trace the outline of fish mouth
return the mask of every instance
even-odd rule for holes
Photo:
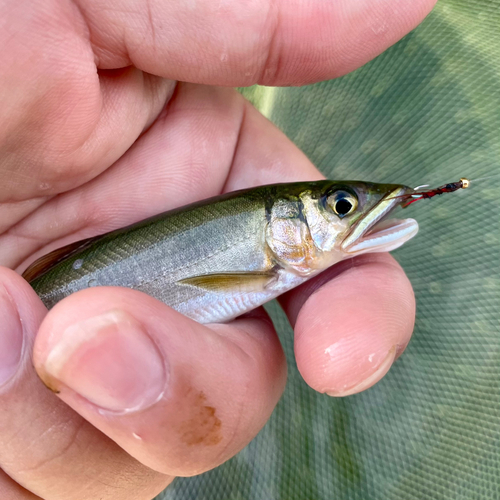
[[[345,239],[341,242],[341,249],[348,254],[357,254],[371,252],[382,252],[394,250],[416,235],[418,231],[418,223],[413,219],[387,219],[391,212],[402,204],[402,195],[407,194],[410,189],[402,186],[385,195],[367,214],[357,221]]]

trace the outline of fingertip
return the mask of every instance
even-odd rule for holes
[[[16,378],[16,374],[22,372],[22,368],[29,362],[30,347],[38,327],[47,310],[26,281],[16,273],[8,268],[0,267],[0,388]]]
[[[152,469],[165,474],[183,476],[197,474],[217,466],[243,448],[265,424],[283,391],[286,374],[286,363],[272,324],[255,315],[239,319],[229,324],[201,325],[152,298],[135,290],[107,287],[98,287],[73,294],[56,305],[41,326],[35,347],[35,366],[41,377],[60,393],[61,399],[135,458]]]
[[[298,367],[306,382],[317,391],[338,396],[350,395],[364,390],[378,382],[387,372],[394,361],[404,349],[410,338],[414,323],[415,303],[411,284],[398,264],[388,255],[376,254],[356,259],[343,267],[342,272],[332,271],[333,279],[328,280],[328,274],[319,280],[319,285],[313,283],[307,291],[299,291],[298,297],[290,299],[286,306],[292,315],[296,315],[295,332],[295,351]]]

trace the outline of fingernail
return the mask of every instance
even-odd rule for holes
[[[389,351],[386,357],[382,361],[371,375],[353,386],[337,391],[334,390],[325,392],[329,395],[335,397],[342,397],[358,393],[370,387],[380,380],[388,371],[394,362],[396,354],[396,346],[393,346]]]
[[[0,386],[4,385],[14,376],[18,369],[20,363],[23,344],[23,330],[18,311],[11,297],[3,286],[0,284]]]
[[[159,350],[141,324],[127,313],[115,310],[71,326],[66,329],[51,349],[42,368],[42,378],[50,387],[63,390],[61,384],[72,390],[102,409],[123,412],[137,411],[152,405],[162,397],[166,383],[166,375],[165,362]]]

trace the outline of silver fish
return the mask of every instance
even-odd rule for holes
[[[124,286],[147,293],[196,321],[203,323],[227,321],[255,308],[304,282],[341,260],[368,252],[383,252],[395,249],[416,235],[419,226],[414,219],[391,220],[386,217],[412,195],[413,189],[402,185],[327,180],[263,186],[231,193],[173,210],[125,228],[68,245],[41,258],[26,270],[24,276],[49,308],[70,294],[92,286]]]

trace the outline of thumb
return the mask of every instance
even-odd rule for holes
[[[182,315],[146,294],[119,287],[97,287],[78,292],[63,300],[51,310],[40,328],[34,351],[35,366],[40,376],[66,403],[140,462],[157,471],[173,475],[193,475],[217,466],[238,452],[253,438],[266,422],[283,391],[286,375],[286,364],[276,333],[264,312],[223,325],[202,325]]]

